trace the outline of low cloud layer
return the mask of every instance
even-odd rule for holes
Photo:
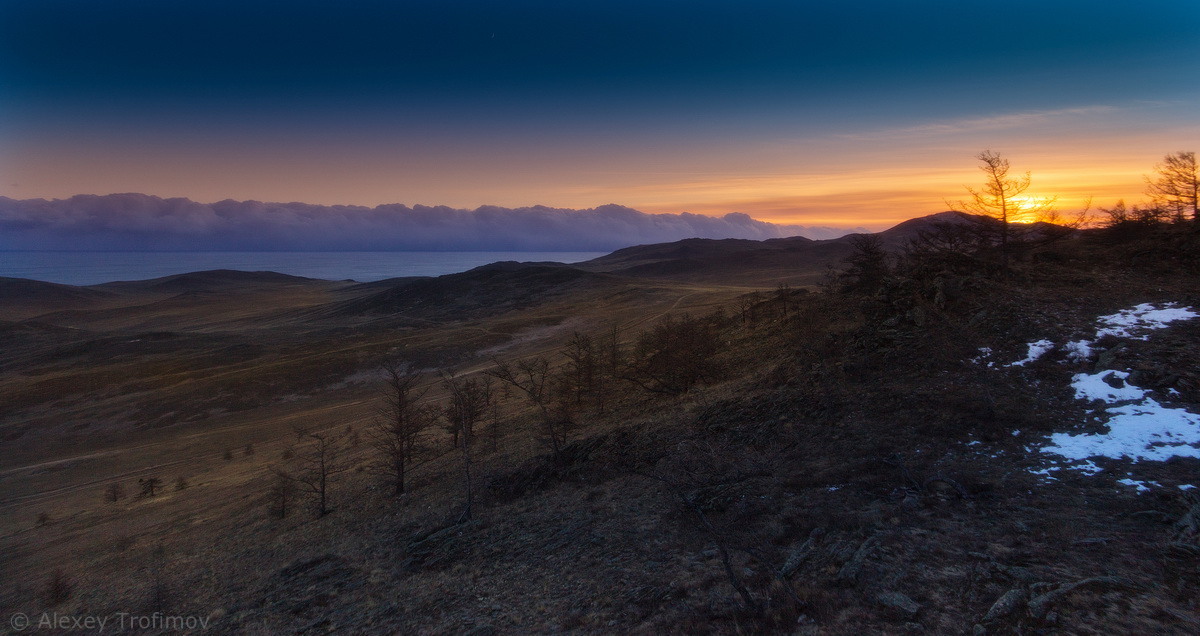
[[[834,238],[855,230],[775,224],[759,221],[739,212],[716,217],[693,214],[648,214],[614,204],[583,210],[561,209],[538,206],[513,209],[486,206],[473,210],[393,204],[373,207],[225,201],[206,205],[182,198],[165,199],[141,194],[116,194],[103,196],[81,195],[65,199],[16,200],[0,197],[0,250],[109,250],[132,251],[221,250],[244,251],[366,251],[404,250],[605,251],[633,245],[673,241],[691,237],[764,239],[794,236]]]

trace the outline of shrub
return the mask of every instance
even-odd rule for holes
[[[138,482],[141,488],[139,496],[143,498],[152,497],[156,495],[156,491],[162,484],[162,480],[155,477],[148,477],[150,478],[139,479]]]

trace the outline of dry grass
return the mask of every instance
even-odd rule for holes
[[[1012,588],[1038,594],[1091,577],[1118,577],[1130,584],[1108,588],[1081,586],[1056,601],[1049,615],[1021,610],[987,623],[988,633],[1193,633],[1197,624],[1197,556],[1169,547],[1182,501],[1166,492],[1135,497],[1102,476],[1043,483],[1028,473],[1030,459],[1010,431],[1049,432],[1078,414],[1063,381],[1072,370],[1056,363],[985,374],[964,361],[981,345],[1013,353],[1036,336],[1069,335],[1097,315],[1136,302],[1170,300],[1200,304],[1188,275],[1114,267],[1084,245],[1054,263],[1020,268],[1015,279],[969,279],[961,295],[938,307],[919,282],[876,298],[796,295],[785,312],[770,290],[749,323],[739,318],[736,287],[622,283],[497,316],[417,324],[387,317],[327,323],[317,310],[335,290],[291,291],[287,308],[216,305],[208,321],[202,307],[162,310],[102,308],[104,333],[80,334],[71,353],[31,335],[0,377],[24,401],[5,415],[0,530],[0,609],[32,613],[48,605],[57,569],[60,614],[166,610],[213,618],[220,632],[336,631],[458,633],[489,627],[503,633],[964,633]],[[515,398],[503,404],[496,450],[483,443],[475,472],[481,498],[472,523],[453,527],[462,502],[457,456],[439,436],[440,456],[414,474],[409,495],[396,499],[367,472],[344,472],[332,486],[331,514],[317,520],[302,499],[284,519],[270,514],[271,467],[285,465],[296,427],[338,430],[370,421],[380,396],[365,372],[384,359],[404,358],[473,374],[488,365],[471,353],[490,349],[509,357],[554,353],[574,328],[600,334],[611,320],[626,326],[626,339],[668,311],[706,312],[724,306],[719,379],[679,396],[657,397],[625,386],[598,412],[589,409],[559,463],[549,460],[528,407]],[[1183,328],[1128,355],[1188,367],[1200,332]],[[129,330],[184,319],[175,338],[153,350],[117,348]],[[1195,478],[1197,463],[1137,467],[1168,486]],[[153,476],[168,484],[155,497],[105,500],[111,483],[135,495],[137,479]],[[920,605],[916,615],[879,600],[898,593]],[[369,444],[348,451],[353,464],[368,463]],[[735,583],[748,589],[753,607],[738,596]],[[437,379],[428,398],[442,399]]]

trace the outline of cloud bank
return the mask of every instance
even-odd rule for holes
[[[38,199],[18,200],[0,197],[0,250],[240,251],[606,251],[633,245],[673,241],[690,237],[762,239],[796,236],[831,239],[862,228],[848,229],[771,224],[738,212],[715,217],[693,214],[648,214],[615,204],[580,210],[535,206],[512,209],[485,205],[474,210],[393,204],[371,207],[227,201],[205,204],[178,197],[166,199],[142,194],[80,195],[65,199]]]

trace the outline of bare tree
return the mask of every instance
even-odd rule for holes
[[[424,444],[424,438],[427,430],[433,423],[436,417],[431,408],[418,404],[429,390],[416,387],[420,375],[398,365],[384,366],[384,398],[373,423],[367,430],[367,436],[373,448],[379,453],[380,459],[371,465],[373,472],[384,475],[392,482],[394,495],[399,496],[406,492],[406,477],[411,470],[425,461],[427,449]]]
[[[685,393],[700,383],[716,379],[718,368],[712,358],[718,353],[724,344],[714,320],[708,317],[695,318],[687,314],[677,317],[667,313],[650,329],[640,333],[622,377],[650,392],[676,395]]]
[[[555,458],[559,457],[573,423],[570,417],[570,409],[562,401],[556,400],[555,377],[550,361],[542,355],[521,360],[512,365],[493,358],[495,366],[485,373],[517,389],[537,408],[539,420],[539,428],[543,438],[549,445]]]
[[[1157,205],[1173,212],[1177,220],[1182,220],[1189,211],[1193,222],[1200,223],[1200,170],[1197,165],[1195,153],[1182,151],[1165,156],[1163,162],[1155,166],[1155,178],[1145,177],[1148,186],[1147,193]]]
[[[592,340],[589,336],[576,331],[568,342],[566,347],[562,352],[568,361],[564,369],[564,386],[577,407],[582,407],[586,396],[596,400],[597,388],[599,377],[599,362],[597,352]]]
[[[619,380],[621,373],[621,368],[624,362],[623,352],[620,340],[620,333],[618,325],[613,321],[600,340],[598,346],[598,356],[600,377],[603,384],[599,389],[601,395],[607,396],[612,386]]]
[[[723,523],[709,515],[713,507],[705,503],[706,493],[758,479],[769,478],[772,474],[768,466],[758,460],[742,445],[735,446],[725,442],[702,442],[687,440],[680,442],[650,470],[630,465],[630,472],[660,482],[680,506],[690,514],[715,545],[725,574],[730,584],[741,598],[745,609],[754,610],[760,606],[735,566],[735,552],[756,558],[753,550],[740,545],[746,540],[738,537],[745,529],[743,525],[728,519]]]
[[[338,433],[308,431],[297,428],[296,433],[298,439],[303,445],[296,455],[297,469],[290,475],[294,482],[314,498],[316,515],[320,517],[329,513],[328,500],[329,484],[336,475],[350,470],[351,464],[343,458],[344,450],[343,435]]]
[[[1043,220],[1052,215],[1057,197],[1036,198],[1023,195],[1031,185],[1031,177],[1028,171],[1022,176],[1014,178],[1009,176],[1010,166],[1009,161],[996,152],[986,150],[975,156],[981,163],[980,169],[985,175],[984,186],[980,189],[965,187],[971,196],[970,200],[947,204],[954,210],[982,216],[992,220],[1003,264],[1007,265],[1013,231],[1013,222],[1027,223]]]
[[[1141,229],[1155,226],[1168,220],[1168,211],[1156,204],[1127,206],[1122,198],[1111,208],[1100,208],[1099,211],[1107,217],[1103,223],[1108,229],[1126,232],[1132,229]]]
[[[271,513],[278,518],[282,519],[286,517],[290,511],[292,501],[296,492],[296,481],[291,475],[280,469],[273,469],[270,474],[267,499],[270,507]]]
[[[445,373],[443,381],[443,385],[450,394],[445,410],[446,419],[457,426],[461,439],[461,453],[465,503],[460,522],[469,521],[472,517],[474,496],[472,474],[472,444],[474,440],[475,426],[487,413],[492,400],[493,388],[490,378],[464,378]]]
[[[754,321],[754,309],[757,303],[757,298],[749,294],[744,294],[739,296],[737,302],[740,319],[742,324],[752,324]]]
[[[872,293],[876,291],[889,272],[887,253],[879,236],[874,234],[857,234],[850,237],[849,241],[853,251],[845,260],[848,267],[842,272],[843,290],[855,292]]]
[[[114,503],[125,497],[124,487],[119,483],[115,482],[110,484],[105,488],[104,498],[106,502]]]

